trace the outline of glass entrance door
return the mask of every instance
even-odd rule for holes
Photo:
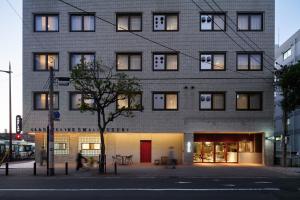
[[[214,143],[212,142],[203,142],[203,153],[202,151],[203,162],[214,162]]]
[[[209,163],[213,162],[220,163],[225,162],[230,163],[234,163],[238,162],[238,143],[236,142],[194,142],[194,152],[193,161],[196,162],[200,162]]]
[[[226,146],[224,142],[217,142],[219,143],[215,143],[215,162],[226,162]]]

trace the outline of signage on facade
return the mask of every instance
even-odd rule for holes
[[[22,132],[22,117],[19,115],[17,115],[16,118],[16,133],[19,134]]]
[[[99,129],[97,128],[54,128],[55,132],[99,132]],[[106,128],[106,132],[129,132],[129,128]],[[44,127],[42,128],[31,128],[31,131],[34,132],[46,132],[47,130],[48,129]]]

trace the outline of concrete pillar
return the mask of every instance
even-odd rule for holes
[[[193,145],[194,137],[193,133],[184,133],[184,149],[183,160],[183,164],[185,164],[189,165],[193,164]]]

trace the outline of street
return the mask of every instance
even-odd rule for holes
[[[105,176],[101,177],[96,177],[5,177],[1,177],[0,182],[0,200],[13,199],[41,199],[45,200],[50,199],[72,199],[72,200],[97,197],[99,199],[119,199],[123,198],[138,199],[188,199],[204,198],[217,199],[256,199],[300,199],[300,178],[279,178],[257,177],[250,178],[236,177],[221,178],[181,177],[137,177]]]

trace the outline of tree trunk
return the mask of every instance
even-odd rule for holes
[[[288,123],[287,125],[288,119],[288,115],[287,111],[284,110],[283,113],[283,135],[281,143],[282,145],[282,156],[281,163],[282,167],[286,167],[287,165],[287,144],[288,128]]]
[[[105,146],[104,135],[104,131],[100,129],[100,133],[101,147],[100,155],[99,160],[99,173],[102,174],[106,173],[105,167],[106,165],[106,161]]]
[[[100,140],[101,146],[99,158],[99,172],[100,174],[104,174],[106,172],[105,168],[106,170],[106,161],[105,148],[105,144],[104,137],[105,127],[101,126],[101,113],[99,109],[97,112],[97,119],[98,125],[100,136]]]

